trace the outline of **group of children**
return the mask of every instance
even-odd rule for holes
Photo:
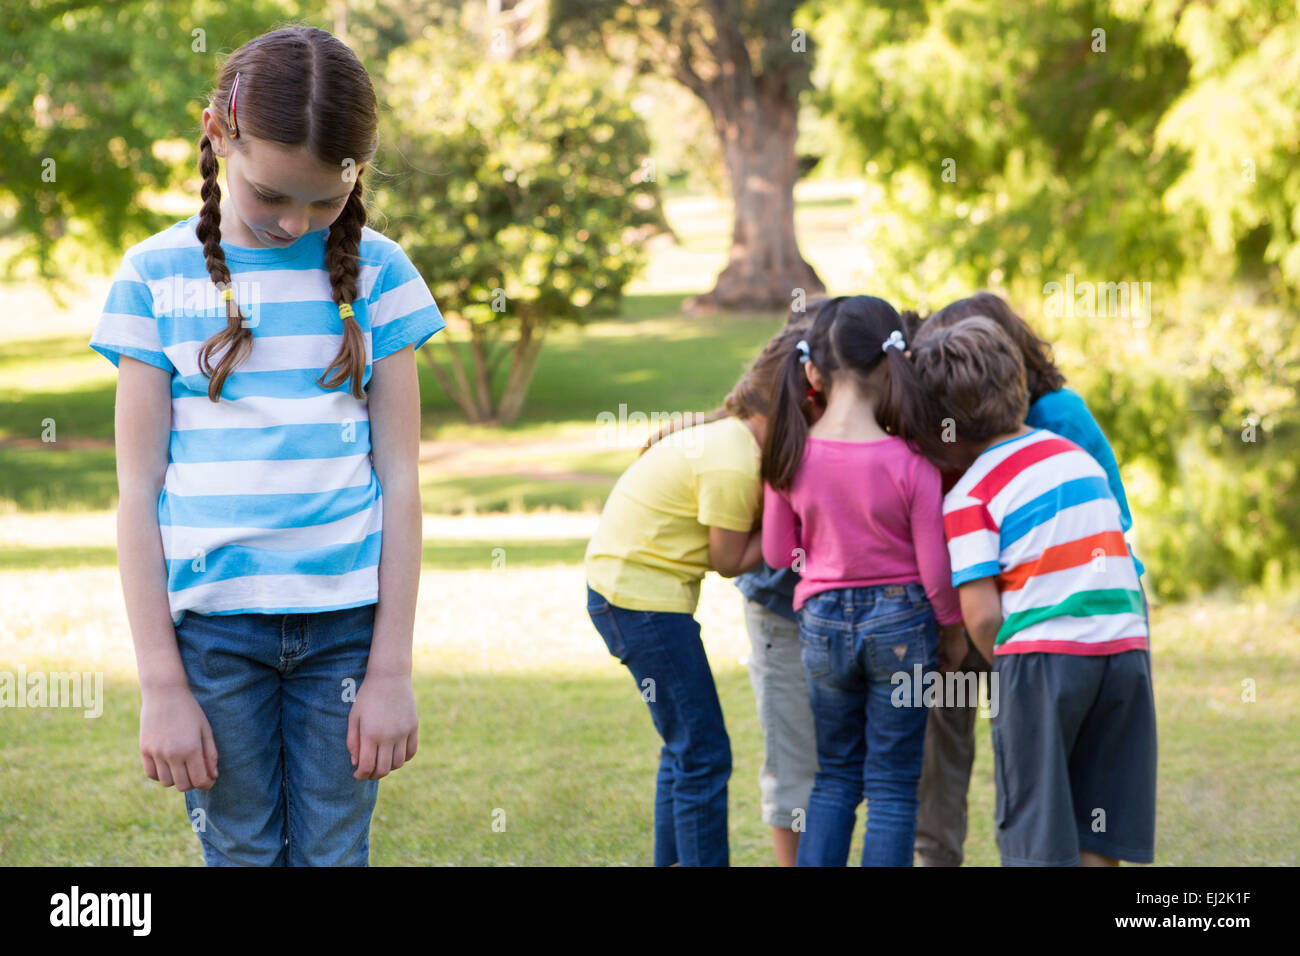
[[[1144,595],[1124,534],[1131,522],[1115,459],[1095,422],[1052,363],[1050,350],[998,297],[983,294],[950,305],[921,324],[871,296],[835,297],[797,315],[766,345],[718,411],[655,440],[614,486],[586,555],[589,614],[611,653],[630,669],[662,740],[654,819],[655,864],[726,865],[730,740],[694,613],[707,571],[738,579],[753,647],[749,665],[766,742],[761,799],[780,863],[845,864],[859,803],[868,800],[864,864],[960,863],[975,732],[972,706],[901,706],[889,691],[897,674],[993,668],[1002,697],[993,720],[999,846],[1005,863],[1058,864],[1152,861],[1156,743]],[[366,865],[377,781],[415,757],[419,736],[410,665],[419,570],[419,395],[414,352],[445,324],[425,282],[400,246],[367,226],[362,177],[377,146],[378,99],[362,63],[336,37],[297,25],[255,37],[224,60],[203,113],[199,147],[202,211],[127,250],[90,345],[117,365],[118,564],[142,682],[140,754],[145,775],[179,791],[208,865]]]
[[[694,611],[705,572],[737,578],[752,646],[749,666],[766,747],[760,778],[763,814],[782,865],[846,865],[859,803],[868,802],[862,865],[957,865],[962,859],[977,703],[893,694],[901,675],[992,670],[997,843],[1005,865],[1097,865],[1153,861],[1156,739],[1142,570],[1123,536],[1132,524],[1116,461],[1101,429],[1053,363],[1051,349],[999,296],[980,292],[922,320],[872,296],[833,297],[794,315],[764,348],[717,412],[654,438],[612,490],[586,554],[589,614],[611,653],[630,669],[662,740],[654,816],[655,865],[727,865],[730,743]]]

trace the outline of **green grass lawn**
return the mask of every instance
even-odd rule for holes
[[[427,571],[488,569],[503,563],[508,567],[542,567],[557,564],[580,564],[588,541],[580,538],[491,540],[427,538],[423,546],[422,568]],[[0,570],[58,570],[100,567],[117,568],[117,552],[113,546],[70,545],[61,547],[37,547],[9,546],[0,552]]]
[[[437,648],[418,665],[415,683],[421,716],[421,751],[412,763],[383,781],[372,829],[373,865],[647,865],[651,860],[652,807],[658,740],[633,681],[612,658],[587,656],[570,668],[518,660],[481,669]],[[1300,633],[1296,601],[1254,605],[1222,600],[1155,610],[1155,684],[1159,726],[1158,865],[1296,865],[1300,839],[1300,781],[1294,729],[1300,719]],[[139,692],[129,678],[108,678],[103,717],[89,720],[73,710],[9,710],[0,742],[0,865],[99,864],[202,865],[179,795],[144,780],[136,750]],[[706,634],[733,749],[734,769],[729,794],[732,861],[737,865],[772,865],[769,831],[759,820],[757,776],[762,746],[747,673],[715,640],[734,650],[737,635]],[[992,832],[993,790],[987,720],[979,720],[977,757],[970,795],[969,863],[995,866],[998,860]],[[1241,701],[1241,680],[1256,681],[1256,702]],[[433,572],[424,587],[460,585]],[[505,811],[505,832],[492,829],[496,810]],[[574,639],[600,645],[589,626]]]

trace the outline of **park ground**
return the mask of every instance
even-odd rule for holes
[[[645,432],[598,425],[601,412],[712,409],[783,316],[683,317],[684,296],[705,289],[726,258],[729,216],[725,205],[702,197],[676,197],[667,208],[681,245],[659,242],[619,317],[552,333],[520,421],[501,430],[467,425],[422,368],[424,559],[415,637],[415,689],[421,713],[420,754],[382,783],[371,834],[375,865],[642,865],[650,862],[653,791],[658,742],[638,689],[605,648],[586,616],[582,556],[601,504]],[[181,797],[143,778],[136,745],[140,696],[114,555],[113,366],[86,346],[109,282],[90,278],[57,308],[33,288],[12,295],[0,342],[0,672],[87,671],[103,674],[103,715],[91,718],[71,709],[0,710],[0,865],[202,865]],[[1214,594],[1152,611],[1154,679],[1159,726],[1157,863],[1168,865],[1295,865],[1300,844],[1300,685],[1300,595]],[[771,864],[770,831],[760,821],[757,776],[763,747],[744,661],[748,651],[739,595],[731,583],[711,574],[704,582],[699,614],[734,749],[729,815],[733,864]],[[857,189],[851,182],[802,184],[796,219],[803,251],[835,293],[865,286]],[[969,863],[996,864],[988,720],[980,720],[970,810]],[[58,423],[54,444],[38,438],[47,417]]]

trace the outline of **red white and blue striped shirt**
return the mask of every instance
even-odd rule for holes
[[[1037,429],[986,449],[944,497],[944,521],[954,588],[973,580],[995,576],[1001,595],[1003,622],[995,641],[995,654],[1039,652],[1098,655],[1148,648],[1148,635],[1143,601],[1135,565],[1124,540],[1119,507],[1109,488],[1106,473],[1089,454],[1070,441],[1048,431]]]

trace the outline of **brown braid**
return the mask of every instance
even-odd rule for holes
[[[343,211],[330,227],[325,258],[335,304],[351,304],[357,298],[357,281],[359,269],[359,244],[367,216],[363,200],[362,170],[358,169],[354,186]],[[357,368],[364,369],[366,360],[364,338],[359,325],[351,315],[344,318],[344,341],[339,353],[318,381],[325,388],[334,389],[351,376],[351,392],[355,398],[362,399],[361,375],[354,373]],[[330,379],[326,380],[333,369],[338,369]]]
[[[200,168],[203,178],[201,193],[203,204],[195,233],[203,245],[207,271],[220,291],[231,286],[231,276],[220,241],[220,211],[221,191],[217,181],[218,165],[209,137],[205,134],[200,141]],[[199,367],[203,374],[210,377],[208,392],[211,402],[219,401],[224,383],[231,371],[251,353],[253,338],[252,330],[243,325],[243,315],[234,296],[225,301],[228,327],[207,340],[198,353]],[[215,372],[211,366],[211,355],[218,350],[225,352]]]
[[[230,55],[223,67],[209,103],[227,134],[231,135],[229,104],[235,77],[239,76],[238,137],[230,136],[231,147],[240,150],[248,139],[261,139],[291,147],[303,147],[320,162],[335,167],[351,161],[357,177],[343,210],[329,228],[325,259],[335,305],[350,305],[358,298],[359,250],[366,219],[361,174],[377,148],[377,101],[368,74],[351,50],[327,32],[313,27],[293,26],[256,37]],[[232,277],[221,245],[221,192],[217,182],[219,165],[207,133],[199,139],[202,206],[195,232],[203,247],[207,272],[219,291],[231,288]],[[250,356],[255,338],[233,296],[225,301],[228,326],[208,339],[199,351],[199,369],[210,378],[208,392],[211,401],[219,402],[224,383],[232,371]],[[362,382],[367,359],[363,333],[354,316],[343,317],[343,339],[339,352],[317,382],[330,390],[349,380],[352,396],[363,398]],[[220,352],[220,359],[213,369],[213,357]]]

